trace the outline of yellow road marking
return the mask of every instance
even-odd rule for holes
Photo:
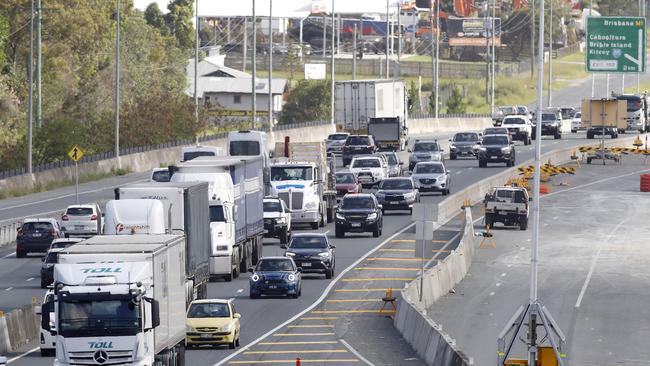
[[[380,299],[336,299],[334,300],[328,300],[325,302],[332,303],[338,303],[357,302],[378,302],[382,300]]]
[[[404,258],[386,257],[378,257],[374,258],[368,258],[367,261],[420,261],[423,259],[421,258]]]
[[[334,335],[336,334],[332,332],[330,333],[277,333],[272,336],[279,337],[284,337],[303,336],[329,336]]]
[[[436,249],[432,250],[432,252],[441,253],[447,253],[452,251],[450,250],[439,249]]]
[[[248,361],[230,361],[229,364],[257,364],[278,363],[289,363],[295,365],[296,361],[295,359],[290,359],[288,360],[270,360]],[[301,359],[301,363],[332,363],[337,362],[341,363],[348,362],[359,362],[359,359],[321,359],[305,360]]]
[[[416,278],[406,277],[396,277],[392,278],[345,278],[341,280],[344,282],[358,282],[377,281],[411,281],[415,279]]]
[[[415,249],[401,249],[385,248],[381,248],[383,249],[379,249],[379,251],[386,252],[415,252]]]
[[[413,243],[417,241],[414,239],[397,239],[390,241],[393,243]],[[450,240],[437,240],[433,239],[435,240],[431,240],[431,242],[436,243],[445,243],[449,241]]]
[[[343,349],[338,350],[291,350],[269,351],[247,351],[242,354],[249,355],[254,355],[275,354],[296,354],[294,353],[306,354],[313,353],[311,354],[320,353],[348,353],[348,351]]]
[[[384,292],[388,290],[388,288],[370,288],[366,289],[338,289],[334,291],[343,293],[348,292]]]
[[[288,328],[332,328],[335,326],[333,325],[289,325]]]
[[[311,313],[320,314],[342,314],[363,313],[395,313],[395,310],[316,310],[318,311],[314,311]]]
[[[361,271],[366,270],[389,271],[417,271],[421,270],[419,268],[389,267],[358,267],[353,270]]]
[[[283,342],[261,342],[257,344],[262,345],[273,346],[278,345],[303,345],[324,344],[337,344],[340,342],[336,341],[285,341]]]
[[[334,320],[338,319],[338,317],[301,317],[300,320]]]

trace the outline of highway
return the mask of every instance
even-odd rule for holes
[[[247,345],[307,308],[319,298],[332,281],[319,278],[305,280],[302,297],[298,299],[248,299],[248,276],[244,275],[231,283],[219,282],[211,283],[209,287],[209,297],[234,298],[238,310],[242,315],[242,346]],[[11,247],[0,250],[0,291],[6,296],[0,296],[0,310],[8,310],[30,302],[33,296],[41,297],[43,292],[39,287],[39,277],[40,257],[17,260]],[[377,238],[362,235],[342,239],[330,238],[337,247],[337,274],[354,263],[350,276],[355,273],[355,262],[374,249],[394,249],[385,253],[399,253],[402,259],[412,258],[412,248],[398,246],[389,240],[406,240],[398,235],[408,235],[409,231],[405,230],[412,222],[410,215],[392,215],[385,217],[383,237]],[[10,208],[17,203],[0,202],[0,211],[7,217],[18,217],[62,209],[75,198],[61,196],[67,194],[65,189],[31,196],[19,200],[24,203],[31,202],[33,204]],[[351,325],[356,321],[364,321],[360,319],[346,319],[346,332],[336,335],[341,339],[348,339],[347,343],[367,357],[379,357],[373,361],[381,364],[390,357],[416,358],[408,346],[390,338],[384,352],[363,352],[367,346],[372,350],[382,349],[372,342],[359,342],[360,338],[351,336],[362,329]],[[494,165],[479,170],[477,160],[465,160],[447,161],[448,168],[452,170],[452,192],[505,169],[504,164]],[[82,203],[90,200],[105,201],[112,197],[112,186],[143,179],[144,174],[131,174],[126,176],[93,183],[81,191],[91,191],[82,195]],[[233,352],[224,349],[219,351],[205,350],[193,350],[187,353],[188,363],[194,365],[210,365]],[[562,140],[542,139],[544,150],[586,144],[583,134],[565,134]],[[411,269],[399,271],[401,275],[394,275],[395,281],[381,282],[381,288],[399,288],[408,280],[418,274]],[[41,357],[36,353],[31,353],[11,363],[13,365],[38,365],[51,363],[51,359]],[[533,147],[517,144],[517,163],[533,158]],[[282,254],[277,241],[269,240],[265,248],[265,255]],[[375,272],[383,273],[382,268],[394,268],[389,265],[363,265],[367,268],[375,268],[364,273],[369,276]],[[434,203],[440,200],[440,195],[422,197],[422,203]],[[329,224],[319,231],[333,232],[333,225]],[[339,301],[330,304],[358,304],[354,301]],[[350,281],[359,285],[372,285],[374,281],[360,282]],[[438,135],[440,141],[445,143],[449,135]],[[441,239],[441,248],[449,241],[450,236]],[[378,341],[384,336],[380,327],[376,336]],[[341,308],[342,314],[354,308]],[[404,161],[408,158],[405,151],[401,156]],[[355,300],[353,297],[333,300]],[[393,328],[387,323],[384,330]],[[348,295],[356,292],[340,292]],[[335,352],[328,357],[337,357]],[[394,360],[399,365],[400,360]],[[396,237],[388,240],[397,233]],[[385,247],[379,248],[382,243]]]
[[[630,158],[621,165],[583,165],[574,176],[567,179],[570,187],[553,187],[551,193],[542,197],[539,251],[539,299],[550,311],[568,339],[567,360],[571,365],[647,365],[650,357],[647,341],[650,331],[648,324],[650,295],[644,290],[650,280],[647,265],[650,257],[647,247],[649,233],[647,221],[650,210],[647,194],[639,192],[639,174],[650,171],[640,158]],[[496,338],[517,308],[528,301],[530,258],[530,231],[511,230],[498,227],[494,230],[497,249],[480,249],[475,256],[470,272],[456,289],[455,294],[447,294],[428,312],[457,342],[460,348],[480,366],[496,363]],[[523,347],[518,347],[513,358],[525,358]]]

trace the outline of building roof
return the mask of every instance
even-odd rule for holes
[[[197,91],[199,98],[203,98],[204,93],[237,93],[246,94],[251,93],[252,87],[251,78],[207,77],[202,77],[198,79],[198,84]],[[272,79],[272,84],[271,88],[272,94],[283,94],[287,84],[287,79]],[[268,80],[258,79],[256,86],[256,94],[268,94]],[[192,84],[188,90],[188,95],[193,95],[193,86]]]

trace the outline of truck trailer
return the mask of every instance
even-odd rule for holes
[[[48,327],[53,323],[56,331],[56,357],[53,365],[63,366],[86,364],[109,365],[118,364],[143,365],[185,365],[185,318],[186,304],[184,300],[185,287],[184,262],[186,255],[185,237],[181,235],[137,235],[97,236],[67,248],[61,253],[54,274],[54,294],[53,313],[48,310],[42,312],[42,323]]]
[[[592,139],[598,135],[608,135],[612,138],[618,138],[619,131],[627,129],[627,101],[613,98],[604,98],[602,99],[585,99],[582,101],[581,116],[581,127],[586,129],[586,133],[587,139]]]

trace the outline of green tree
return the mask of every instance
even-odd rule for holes
[[[295,47],[294,49],[294,44],[291,40],[287,46],[287,52],[284,57],[282,61],[282,65],[285,69],[289,71],[289,81],[294,80],[294,75],[300,64],[300,60],[299,59]]]
[[[172,34],[177,40],[177,44],[181,49],[188,50],[192,49],[194,46],[194,27],[192,20],[194,13],[194,0],[173,0],[168,5],[169,13],[165,15],[166,22]]]
[[[435,91],[432,91],[429,96],[428,99],[428,110],[431,115],[435,114],[436,110],[435,95]]]
[[[157,3],[153,2],[148,5],[144,13],[145,21],[146,19],[147,24],[153,27],[161,30],[165,25],[164,21],[164,17]]]
[[[328,119],[330,116],[330,92],[329,81],[323,80],[300,80],[297,84],[290,92],[287,102],[283,107],[283,109],[279,116],[279,123],[283,124]]]
[[[407,99],[408,97],[408,109],[409,113],[419,112],[420,110],[420,106],[419,93],[416,85],[414,80],[412,80],[409,87],[408,92]]]
[[[451,96],[447,101],[447,113],[452,114],[461,114],[465,113],[467,108],[467,104],[464,99],[462,91],[460,87],[456,85],[452,85],[452,92]]]

